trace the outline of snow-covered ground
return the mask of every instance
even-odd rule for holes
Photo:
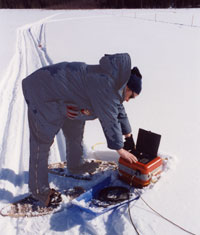
[[[21,92],[21,80],[29,74],[42,66],[63,61],[83,61],[89,64],[96,64],[102,55],[109,53],[129,52],[132,59],[132,66],[138,66],[143,74],[143,90],[141,95],[136,99],[125,104],[135,138],[140,127],[161,134],[162,138],[159,153],[171,156],[167,169],[154,187],[144,190],[143,197],[151,206],[169,219],[195,234],[200,234],[200,177],[199,173],[200,159],[199,139],[200,135],[200,71],[199,67],[200,57],[200,9],[171,9],[165,10],[159,9],[157,10],[115,10],[63,11],[21,10],[0,10],[0,27],[1,31],[0,44],[1,53],[0,58],[0,208],[28,192],[28,183],[29,133],[26,114],[27,109]],[[72,208],[65,210],[58,214],[35,218],[23,218],[15,219],[0,217],[0,223],[1,234],[111,234],[135,234],[128,215],[127,207],[123,207],[95,218],[90,218]],[[140,199],[131,205],[131,212],[133,220],[141,235],[166,235],[173,234],[177,235],[186,233],[154,214]],[[106,144],[96,145],[96,152],[90,148],[97,143],[106,143],[99,121],[95,120],[87,123],[84,137],[87,156],[118,161],[118,154],[106,148]],[[53,146],[49,161],[56,162],[64,158],[65,147],[61,133],[59,133]],[[70,185],[73,181],[67,180],[57,183]],[[55,180],[50,176],[51,184],[55,184]]]

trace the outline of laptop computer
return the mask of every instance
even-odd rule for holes
[[[133,154],[137,157],[138,161],[144,164],[146,164],[152,160],[157,157],[159,145],[160,145],[161,135],[154,133],[150,131],[145,130],[140,128],[138,134],[136,145],[136,149],[134,149],[130,152]]]

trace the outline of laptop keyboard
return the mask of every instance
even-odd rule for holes
[[[141,153],[136,150],[130,152],[132,153],[132,154],[137,157],[138,161],[144,164],[146,164],[151,161],[151,160],[155,158],[155,157],[150,156],[149,154]]]

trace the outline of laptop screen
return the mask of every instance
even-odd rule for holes
[[[148,154],[153,156],[157,156],[158,152],[159,144],[160,146],[161,135],[154,133],[150,131],[146,131],[146,130],[140,128],[138,134],[136,146],[136,150],[140,152]]]

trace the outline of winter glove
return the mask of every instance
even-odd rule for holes
[[[73,119],[77,117],[79,113],[79,110],[77,106],[73,104],[68,104],[66,107],[66,115],[69,119]]]
[[[124,146],[123,148],[128,151],[134,150],[135,148],[135,143],[132,135],[132,133],[130,137],[126,137],[125,139]]]

